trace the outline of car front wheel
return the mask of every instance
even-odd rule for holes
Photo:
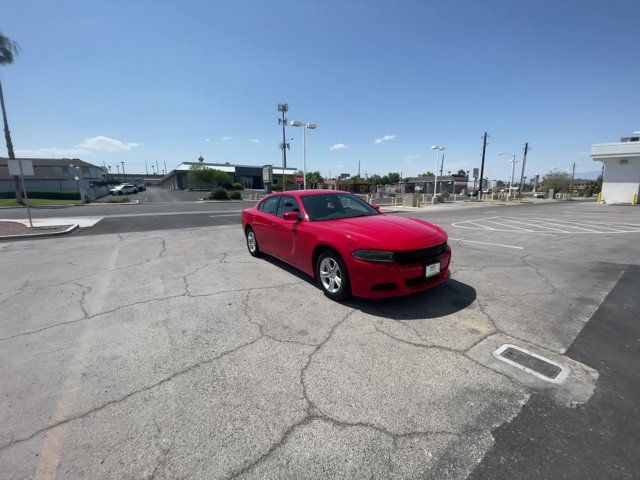
[[[247,246],[250,254],[254,257],[259,257],[261,254],[256,236],[254,230],[249,226],[246,231],[246,236]]]
[[[336,252],[328,251],[321,254],[318,259],[316,267],[316,276],[318,281],[326,296],[335,300],[341,300],[351,297],[351,288],[347,268],[341,257]]]

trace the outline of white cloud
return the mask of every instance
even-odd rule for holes
[[[30,149],[21,149],[14,151],[18,157],[48,158],[53,157],[70,157],[78,155],[85,155],[90,154],[89,150],[78,148],[71,148],[67,149],[54,147],[40,147],[42,148]]]
[[[340,165],[335,166],[337,167],[337,169],[341,170],[339,169],[344,169],[344,165],[338,164]]]
[[[85,139],[82,143],[71,148],[49,147],[41,147],[30,149],[24,149],[16,150],[16,154],[22,157],[42,157],[46,158],[55,157],[68,157],[84,155],[88,155],[95,151],[101,151],[109,153],[114,153],[122,151],[128,151],[141,145],[141,143],[125,142],[104,136],[96,136],[96,137]]]
[[[222,139],[224,141],[228,141],[232,139],[232,137],[230,136],[223,136]]]
[[[338,143],[333,145],[329,149],[333,151],[337,150],[341,150],[347,148],[346,144]]]
[[[406,164],[412,164],[413,162],[413,160],[415,160],[419,158],[419,155],[406,155],[401,161]]]
[[[380,138],[376,138],[374,141],[375,144],[378,144],[383,142],[390,141],[396,138],[396,135],[386,135]]]
[[[110,138],[103,136],[98,136],[88,139],[86,139],[75,148],[102,151],[109,153],[113,153],[121,151],[128,151],[141,145],[140,143],[127,142],[123,142],[119,140]]]
[[[210,138],[206,138],[205,141],[206,142],[210,142]]]
[[[261,142],[257,139],[253,138],[249,140],[251,142],[257,144]]]

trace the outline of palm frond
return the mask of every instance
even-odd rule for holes
[[[14,41],[0,32],[0,65],[10,64],[13,63],[14,59],[20,52],[20,48],[17,42]]]

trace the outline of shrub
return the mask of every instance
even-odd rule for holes
[[[239,191],[235,190],[230,192],[229,193],[229,198],[231,199],[238,200],[242,199],[241,193]]]
[[[215,190],[210,194],[209,199],[220,200],[226,200],[230,199],[226,191],[222,188],[219,188]]]
[[[236,183],[232,183],[232,188],[235,190],[244,190],[244,188],[242,184],[238,182],[234,182]]]
[[[223,188],[229,190],[233,189],[233,184],[231,182],[227,181],[223,183]]]

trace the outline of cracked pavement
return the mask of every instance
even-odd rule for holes
[[[452,279],[436,289],[406,298],[374,302],[355,299],[340,304],[326,299],[310,279],[277,261],[249,257],[238,225],[64,238],[1,244],[0,320],[0,478],[466,478],[493,444],[492,430],[515,417],[533,390],[523,381],[478,359],[478,346],[501,335],[561,355],[601,303],[632,258],[640,258],[628,235],[550,239],[530,236],[456,231],[444,218],[439,222],[453,237],[519,245],[522,251],[453,241]]]

